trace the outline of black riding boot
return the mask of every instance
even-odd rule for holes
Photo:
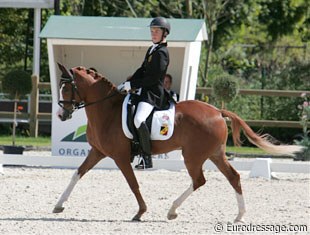
[[[153,167],[152,160],[151,151],[151,147],[150,134],[147,126],[145,122],[143,122],[139,128],[136,130],[138,130],[138,134],[141,147],[142,147],[143,153],[141,154],[142,158],[138,165],[135,166],[135,168],[140,169],[152,168]]]

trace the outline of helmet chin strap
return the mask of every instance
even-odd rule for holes
[[[155,43],[158,44],[159,44],[166,41],[166,39],[165,41],[166,37],[165,33],[166,35],[166,31],[167,30],[163,29],[163,33],[160,41]]]

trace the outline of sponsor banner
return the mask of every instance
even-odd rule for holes
[[[154,158],[152,159],[163,160],[183,160],[182,151],[180,150],[176,150],[174,151],[162,154],[155,155],[151,156]]]
[[[53,116],[52,125],[52,156],[67,156],[86,157],[91,148],[87,141],[86,134],[87,120],[85,110],[81,109],[73,113],[72,119],[66,121],[62,121],[55,116]]]

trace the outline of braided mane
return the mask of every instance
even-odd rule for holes
[[[98,73],[97,76],[99,77],[96,79],[101,79],[103,82],[108,84],[108,86],[115,87],[115,85],[104,76]]]
[[[78,70],[82,70],[86,71],[87,74],[91,75],[94,79],[95,80],[100,80],[108,85],[109,87],[114,88],[115,88],[115,85],[111,82],[103,75],[97,72],[94,68],[90,68],[86,69],[85,67],[80,66],[75,68]]]
[[[117,91],[118,93],[124,95],[116,88],[115,84],[114,84],[110,81],[103,75],[97,72],[95,69],[91,68],[87,69],[84,67],[78,66],[80,67],[77,67],[73,68],[80,71],[82,70],[86,72],[89,75],[97,82],[102,82],[105,87],[109,89],[107,90],[113,91]]]

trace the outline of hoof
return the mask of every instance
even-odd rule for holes
[[[65,207],[55,207],[53,211],[53,213],[59,213],[63,212],[64,208]]]
[[[168,220],[172,220],[177,218],[178,214],[174,213],[176,214],[168,214],[167,216]]]
[[[135,215],[132,219],[132,221],[137,222],[141,222],[140,216],[139,215]]]
[[[240,223],[245,224],[245,222],[243,218],[239,219],[237,217],[234,221],[234,223]]]

